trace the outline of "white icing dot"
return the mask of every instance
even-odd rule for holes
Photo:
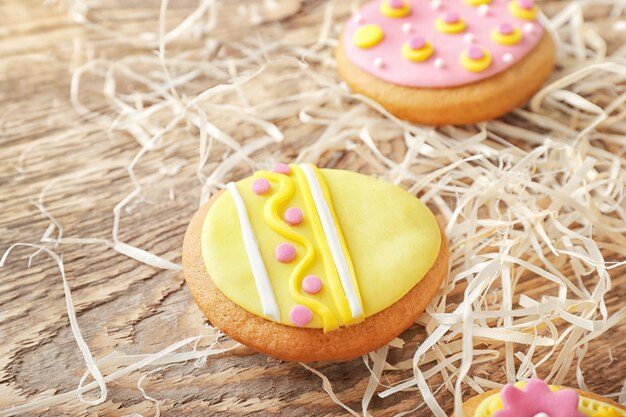
[[[384,62],[382,58],[378,57],[376,58],[375,58],[373,62],[374,66],[378,68],[382,68],[384,66]]]
[[[535,30],[534,24],[529,22],[523,25],[523,31],[526,33],[533,33]]]
[[[511,63],[513,60],[513,55],[509,53],[505,53],[502,58],[505,63]]]
[[[363,16],[360,14],[356,14],[353,19],[355,23],[362,23],[364,20]]]
[[[488,14],[490,9],[489,5],[487,4],[481,4],[478,8],[477,10],[479,14],[484,16]]]
[[[469,33],[468,33],[463,36],[464,43],[465,42],[469,44],[470,44],[474,43],[475,39],[475,37],[473,34]]]
[[[411,24],[407,22],[402,25],[402,28],[403,32],[407,33],[411,31],[412,30],[412,26]]]
[[[541,412],[536,414],[532,417],[550,417],[549,414],[548,414],[544,412]]]
[[[432,9],[437,10],[441,7],[441,1],[439,0],[431,0],[430,5]]]
[[[445,61],[441,58],[437,58],[434,62],[434,66],[439,69],[443,68],[445,65]]]

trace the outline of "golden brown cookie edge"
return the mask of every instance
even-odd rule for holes
[[[339,75],[350,87],[353,92],[369,97],[382,105],[385,109],[398,118],[416,123],[436,126],[447,124],[459,125],[489,120],[507,113],[527,102],[534,93],[539,90],[551,73],[555,64],[555,45],[549,34],[545,31],[542,39],[526,56],[510,68],[484,80],[475,83],[449,88],[419,88],[397,85],[382,80],[368,73],[349,60],[340,40],[335,52],[335,56]]]
[[[223,294],[213,283],[206,271],[201,251],[201,230],[207,212],[220,193],[216,193],[209,201],[196,212],[188,226],[184,239],[182,256],[184,276],[194,299],[202,311],[212,324],[231,337],[254,350],[288,361],[308,362],[323,360],[344,360],[354,358],[376,349],[391,341],[410,326],[429,304],[448,272],[448,246],[446,238],[442,230],[441,248],[435,263],[421,281],[417,284],[402,298],[391,306],[355,325],[340,328],[326,334],[320,329],[296,328],[273,322],[253,314],[237,305]]]

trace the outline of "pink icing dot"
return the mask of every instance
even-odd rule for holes
[[[305,306],[301,305],[296,305],[290,310],[289,317],[292,323],[297,326],[300,327],[306,326],[313,318],[313,314],[311,310]]]
[[[514,31],[514,26],[509,23],[503,23],[499,25],[498,30],[500,34],[505,35],[509,35],[513,33]]]
[[[534,1],[532,0],[518,0],[518,3],[519,7],[525,10],[532,10],[534,6]]]
[[[297,225],[301,223],[303,219],[303,215],[302,211],[298,208],[294,207],[290,207],[292,208],[289,208],[285,211],[284,218],[287,223],[291,225]]]
[[[449,24],[453,24],[458,22],[460,18],[458,13],[454,12],[448,12],[443,15],[443,20],[444,22]]]
[[[291,172],[289,165],[283,163],[279,163],[274,165],[273,170],[274,172],[286,175],[289,175]]]
[[[259,178],[254,181],[252,185],[252,189],[255,194],[259,195],[263,195],[269,192],[269,191],[271,187],[269,181],[263,178]]]
[[[418,50],[424,48],[425,44],[426,46],[426,41],[424,37],[417,36],[410,39],[409,40],[409,47],[414,50]]]
[[[302,287],[305,292],[311,294],[315,294],[322,290],[322,282],[320,278],[314,275],[309,275],[304,278],[302,283]]]
[[[288,243],[282,243],[277,246],[275,251],[275,255],[278,261],[282,263],[288,263],[294,260],[296,256],[296,250],[294,246]]]
[[[483,49],[478,47],[470,47],[468,50],[468,57],[473,60],[478,60],[482,59],[485,55]]]
[[[402,9],[404,6],[404,1],[402,0],[389,0],[388,3],[389,6],[395,9]]]

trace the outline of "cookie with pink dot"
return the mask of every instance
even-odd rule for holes
[[[413,195],[395,185],[358,173],[335,169],[320,169],[311,164],[293,164],[277,163],[238,181],[229,183],[198,211],[189,224],[183,247],[183,270],[191,293],[202,311],[214,326],[252,349],[289,361],[341,360],[358,357],[388,343],[413,324],[437,291],[448,272],[448,255],[447,242],[433,213]],[[428,60],[434,45],[427,39],[416,34],[405,40],[406,52],[417,62]],[[391,3],[387,12],[397,16],[410,12],[401,1]]]
[[[471,417],[626,417],[626,407],[611,400],[593,393],[561,386],[550,385],[540,378],[533,378],[526,381],[519,381],[514,384],[506,384],[500,389],[492,390],[471,398],[463,404],[463,415]]]
[[[348,20],[344,27],[335,53],[339,74],[353,92],[365,95],[380,103],[391,115],[416,123],[431,125],[476,123],[498,117],[525,103],[543,84],[549,76],[555,64],[555,46],[549,34],[537,19],[541,11],[532,0],[372,0],[363,5],[354,17]]]

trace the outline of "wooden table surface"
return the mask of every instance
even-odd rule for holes
[[[105,35],[72,20],[63,4],[43,5],[41,0],[4,0],[0,2],[0,251],[15,242],[38,243],[51,222],[39,210],[41,192],[47,210],[63,227],[64,237],[111,240],[114,206],[134,189],[125,168],[139,149],[137,142],[124,135],[108,132],[97,118],[78,115],[70,100],[71,72],[84,61],[76,46],[95,45]],[[69,244],[51,248],[62,254],[83,336],[97,359],[117,350],[126,354],[154,352],[187,337],[209,333],[203,316],[194,304],[180,272],[154,268],[116,252],[105,244]],[[0,271],[0,409],[75,389],[85,367],[70,329],[61,279],[56,264],[43,253],[35,257],[29,270],[26,263],[34,248],[17,248]],[[160,400],[163,415],[207,416],[254,415],[347,415],[323,390],[321,380],[298,363],[284,363],[241,347],[210,359],[204,365],[182,364],[150,374],[142,383],[148,394]],[[124,242],[148,250],[171,262],[180,263],[182,241],[187,223],[198,206],[200,187],[194,167],[179,162],[198,158],[195,138],[181,138],[162,160],[141,162],[144,199],[123,210],[119,238]],[[621,323],[591,344],[583,368],[589,389],[603,394],[620,391],[626,375],[626,323]],[[107,401],[91,408],[75,399],[31,415],[154,415],[154,404],[143,397],[136,386],[141,373],[137,373],[110,384]],[[128,31],[157,27],[159,2],[131,0],[102,5],[94,11],[94,17]],[[329,377],[339,398],[357,411],[370,374],[360,358],[346,363],[319,363],[313,365]],[[308,2],[296,6],[284,22],[301,36],[316,27],[323,14],[323,2]],[[408,391],[386,399],[374,398],[370,412],[383,417],[414,407],[420,400],[418,393]],[[624,305],[626,294],[626,269],[612,270],[613,290],[607,300],[611,312]],[[102,88],[86,79],[80,100],[95,110],[108,105],[98,92]],[[321,128],[306,126],[304,133],[296,119],[279,121],[285,137],[321,133]],[[424,339],[424,329],[416,325],[403,335],[409,346],[402,355],[409,358],[416,345]],[[192,1],[171,1],[169,17],[175,20],[185,16],[198,4]],[[481,364],[479,372],[496,379],[504,374],[500,364]],[[452,395],[445,393],[437,396],[447,412],[452,410]],[[107,59],[122,54],[102,44],[99,50]],[[278,29],[270,22],[258,29],[271,37]],[[396,373],[388,382],[396,382],[412,376],[410,371]],[[219,29],[216,36],[237,37],[245,34]],[[296,156],[298,147],[287,144],[282,154]],[[543,289],[528,285],[528,294],[537,298]],[[565,381],[575,386],[576,377],[572,370]],[[163,175],[163,169],[178,173],[174,176]],[[173,198],[162,198],[164,187]],[[348,6],[336,12],[348,16]],[[166,181],[155,188],[151,181]],[[218,162],[210,161],[207,172]],[[351,165],[349,156],[342,164]],[[425,410],[414,415],[429,415]]]

